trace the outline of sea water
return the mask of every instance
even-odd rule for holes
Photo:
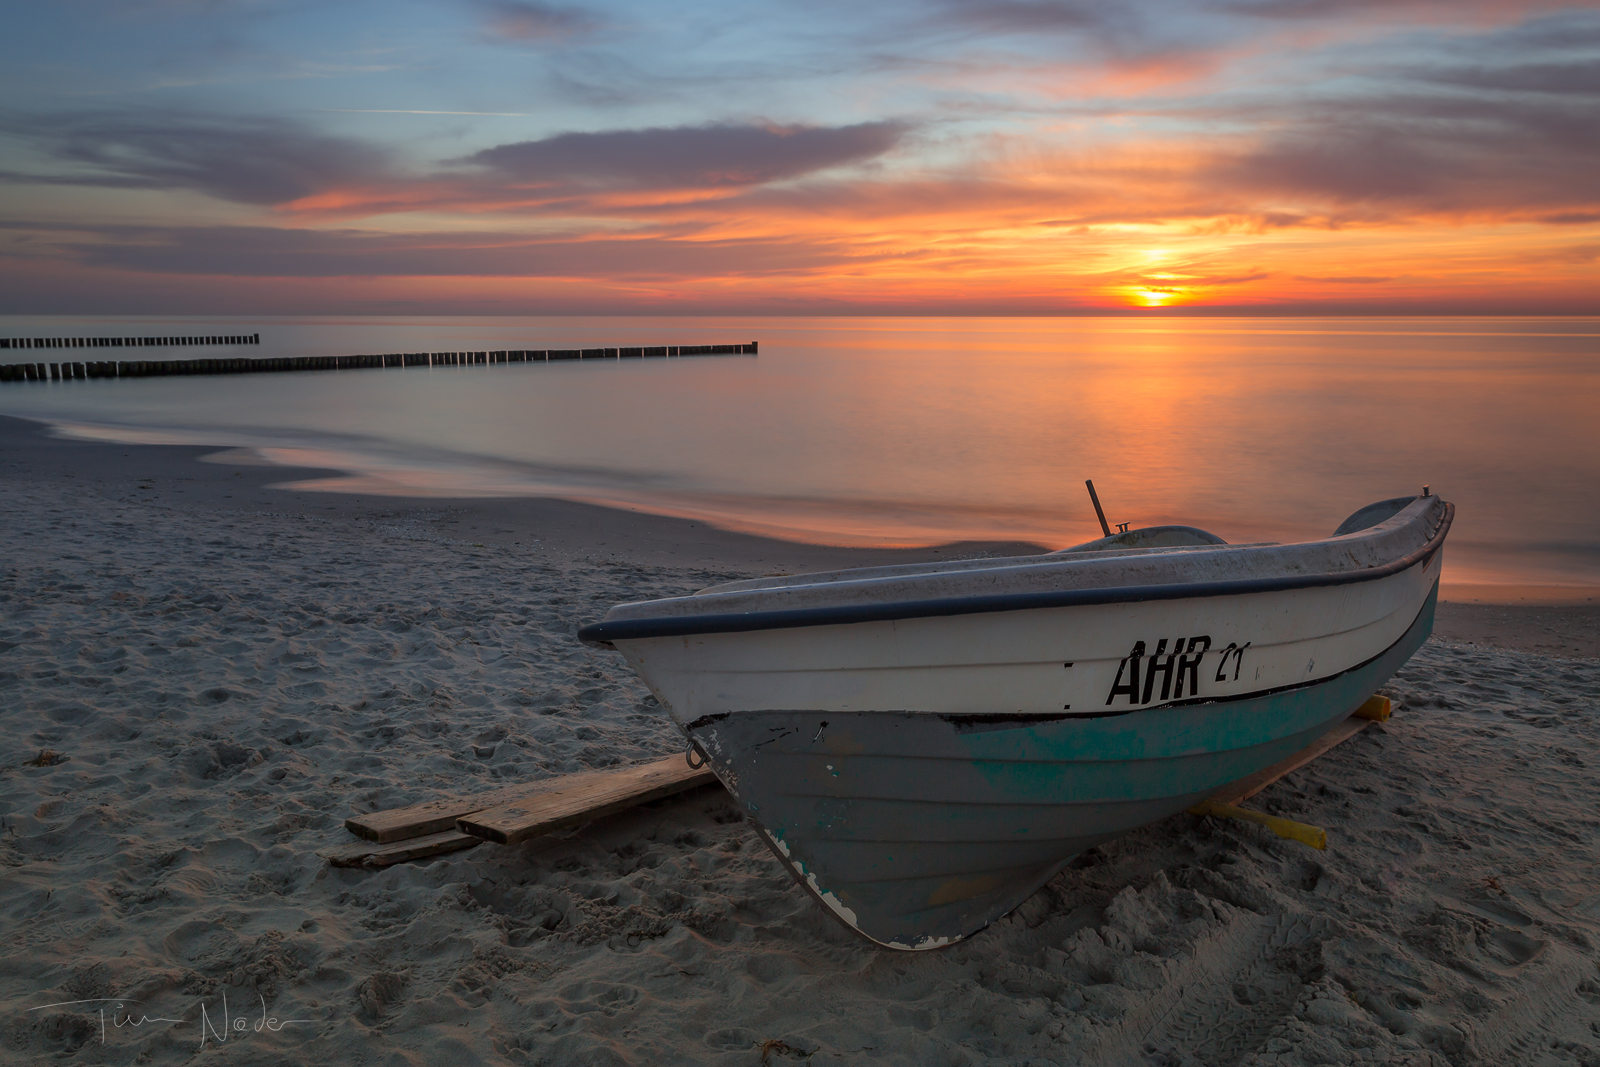
[[[731,528],[823,543],[897,545],[972,539],[1022,539],[1058,548],[1100,535],[1083,481],[1092,477],[1112,523],[1197,525],[1234,542],[1322,537],[1363,503],[1431,488],[1459,506],[1446,563],[1447,582],[1600,586],[1600,319],[985,318],[406,318],[0,317],[0,337],[261,333],[261,345],[0,353],[0,361],[291,356],[759,342],[760,355],[0,384],[0,413],[47,420],[65,432],[121,440],[250,447],[276,462],[344,471],[324,488],[413,495],[545,494],[697,517]]]

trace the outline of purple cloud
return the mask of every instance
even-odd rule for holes
[[[317,133],[285,120],[257,117],[231,117],[165,113],[87,112],[0,118],[0,129],[31,141],[48,156],[72,168],[55,174],[0,173],[0,180],[120,188],[191,189],[228,201],[266,205],[285,203],[346,182],[371,179],[388,171],[392,158],[389,151],[364,142]]]
[[[1574,59],[1570,51],[1549,49],[1548,26],[1533,26],[1486,37],[1435,62],[1373,71],[1379,86],[1364,92],[1322,96],[1293,103],[1283,112],[1284,126],[1253,149],[1222,160],[1202,178],[1209,187],[1343,204],[1384,204],[1440,211],[1563,209],[1568,218],[1589,214],[1600,197],[1593,175],[1600,172],[1600,66]],[[1568,40],[1573,48],[1593,48],[1598,40],[1593,24],[1573,26]]]
[[[881,121],[841,127],[712,124],[704,126],[626,130],[592,133],[565,133],[540,140],[503,145],[476,153],[465,159],[507,181],[567,187],[620,188],[705,188],[750,186],[791,178],[832,167],[872,159],[892,150],[908,130],[903,122]]]
[[[509,41],[559,41],[593,32],[602,26],[602,20],[587,10],[522,0],[479,0],[476,4],[486,21],[492,36]]]
[[[669,280],[738,272],[745,275],[782,274],[813,270],[848,260],[850,252],[813,239],[701,240],[687,242],[656,234],[628,237],[486,235],[477,231],[421,234],[394,234],[352,229],[314,230],[243,226],[160,227],[103,225],[75,228],[71,235],[54,236],[47,243],[74,261],[89,266],[152,273],[213,276],[330,278],[341,277],[469,276],[474,277],[597,277]],[[44,234],[59,228],[36,224],[0,224],[3,228]]]

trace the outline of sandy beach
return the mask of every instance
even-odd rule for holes
[[[1180,815],[1085,854],[1005,920],[955,948],[920,955],[877,951],[833,922],[779,868],[719,788],[705,788],[516,848],[491,845],[377,871],[331,868],[317,853],[348,841],[346,815],[672,754],[683,742],[618,654],[581,647],[573,632],[617,602],[674,595],[737,577],[882,562],[1028,552],[1027,544],[965,544],[913,550],[843,549],[769,541],[682,520],[555,500],[405,500],[269,488],[318,473],[265,467],[217,450],[57,441],[34,424],[0,417],[0,908],[8,935],[0,949],[0,1061],[94,1063],[584,1064],[1232,1065],[1237,1064],[1600,1064],[1600,604],[1442,603],[1435,636],[1388,687],[1396,714],[1259,794],[1254,807],[1327,828],[1329,849],[1317,853],[1253,825]]]

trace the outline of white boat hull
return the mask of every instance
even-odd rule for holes
[[[1309,743],[1360,704],[1407,659],[1429,633],[1450,509],[1436,498],[1420,498],[1371,530],[1304,546],[1228,546],[1093,558],[1040,557],[950,568],[891,568],[771,582],[736,583],[695,597],[620,608],[584,637],[614,643],[748,812],[797,879],[854,930],[889,947],[918,949],[953,943],[1006,913],[1083,848],[1169,815]],[[1149,585],[1116,584],[1120,576],[1157,580]]]

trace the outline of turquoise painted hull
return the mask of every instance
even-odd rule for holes
[[[1261,695],[1139,710],[1117,715],[1036,722],[922,713],[842,711],[736,711],[707,716],[686,729],[793,874],[845,923],[880,944],[911,949],[937,947],[968,936],[1011,911],[1084,849],[1178,812],[1306,746],[1349,715],[1399,669],[1432,632],[1437,584],[1400,640],[1367,662],[1316,683]]]

